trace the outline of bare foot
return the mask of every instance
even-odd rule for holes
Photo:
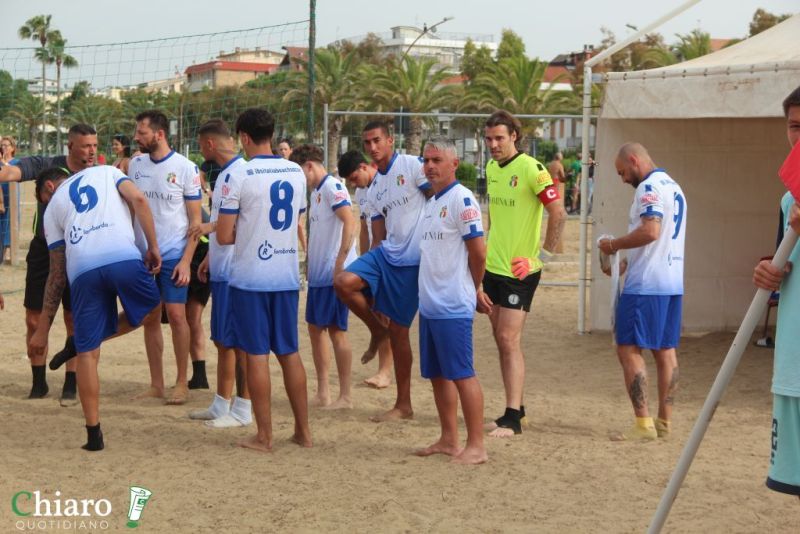
[[[379,373],[362,381],[366,385],[376,389],[383,389],[388,387],[391,383],[391,376]]]
[[[165,404],[170,405],[181,405],[185,404],[188,399],[189,393],[188,384],[176,384],[173,389],[168,399],[166,399]]]
[[[366,364],[376,357],[381,343],[389,336],[388,327],[388,321],[387,323],[387,327],[384,327],[380,334],[372,333],[367,350],[363,354],[361,358],[361,363]]]
[[[267,440],[263,441],[259,438],[258,434],[250,437],[237,443],[240,447],[254,450],[258,452],[265,453],[271,452],[272,446],[271,440]]]
[[[370,420],[377,423],[383,422],[400,420],[413,418],[413,410],[401,410],[397,408],[393,408],[388,411],[371,417],[370,416]]]
[[[515,434],[513,429],[501,427],[497,427],[495,424],[495,427],[488,435],[492,437],[499,438],[506,438],[513,437]]]
[[[488,461],[488,455],[483,447],[479,448],[465,447],[460,454],[452,458],[451,463],[463,465],[475,465],[484,463]]]
[[[310,435],[297,432],[289,439],[294,443],[302,447],[307,448],[312,447],[312,443]]]
[[[163,389],[161,389],[151,386],[148,389],[132,397],[133,400],[139,400],[151,398],[156,398],[160,399],[164,397]]]
[[[326,407],[331,404],[331,400],[329,395],[323,395],[318,393],[312,397],[309,402],[312,406],[317,407]]]
[[[457,445],[443,443],[441,439],[430,446],[416,450],[413,454],[417,456],[424,457],[430,456],[436,454],[443,454],[455,457],[459,455],[463,450]]]
[[[331,410],[352,409],[353,405],[352,400],[348,397],[339,397],[336,401],[322,408],[326,410]]]

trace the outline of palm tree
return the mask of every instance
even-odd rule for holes
[[[352,109],[359,103],[360,85],[356,83],[358,79],[358,55],[356,50],[345,52],[338,48],[329,47],[324,49],[317,50],[315,56],[315,70],[316,80],[314,94],[315,107],[327,104],[331,107],[341,109]],[[287,79],[288,89],[281,101],[285,110],[304,106],[307,95],[308,79],[307,68],[303,69]],[[327,134],[329,151],[327,166],[330,170],[335,168],[342,131],[347,117],[337,114],[329,122]]]
[[[44,50],[48,41],[53,36],[53,31],[50,29],[51,15],[38,15],[27,20],[23,26],[18,29],[18,36],[24,40],[31,39],[40,43],[40,50]],[[41,59],[42,63],[42,100],[43,104],[42,109],[45,114],[46,86],[46,62]],[[42,119],[42,137],[43,147],[46,153],[46,135],[45,130],[46,118],[43,114]]]
[[[61,149],[61,131],[62,127],[61,96],[61,71],[62,67],[67,68],[77,67],[78,63],[76,59],[65,52],[66,41],[61,35],[60,31],[55,30],[50,33],[46,47],[36,50],[36,58],[44,64],[55,64],[57,76],[56,78],[57,84],[57,107],[56,111],[57,123],[57,145],[59,152]]]
[[[565,91],[553,91],[553,85],[560,80],[554,80],[550,83],[544,83],[544,79],[547,63],[536,59],[529,59],[523,56],[505,58],[494,65],[489,71],[479,74],[469,89],[467,97],[479,110],[490,111],[500,108],[508,110],[511,114],[541,114],[557,111],[570,106],[570,100],[574,98],[573,93]],[[537,124],[527,123],[523,128],[523,134],[534,135]]]
[[[405,111],[420,113],[430,112],[446,107],[455,108],[457,101],[455,97],[459,87],[451,86],[442,86],[441,82],[450,75],[442,68],[435,68],[435,61],[428,59],[416,59],[408,55],[401,61],[390,61],[385,68],[375,71],[370,87],[371,99],[385,110],[394,110],[401,108]],[[424,120],[416,115],[409,118],[409,132],[404,146],[409,154],[420,154]]]
[[[125,130],[127,118],[124,113],[123,105],[115,100],[106,97],[91,95],[80,99],[71,106],[67,118],[70,122],[87,124],[93,126],[97,132],[100,139],[104,139],[109,136]]]
[[[41,99],[35,97],[26,91],[21,93],[14,103],[14,107],[9,113],[9,117],[20,124],[28,134],[31,153],[37,153],[39,149],[36,133],[37,127],[42,125],[47,112],[45,104]]]
[[[700,57],[707,54],[711,53],[711,43],[710,34],[699,29],[695,29],[687,34],[677,34],[680,41],[673,48],[674,55],[681,61],[686,61]]]

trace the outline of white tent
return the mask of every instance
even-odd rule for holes
[[[781,101],[800,84],[800,15],[796,15],[769,30],[713,54],[668,67],[636,72],[608,74],[604,101],[598,124],[594,204],[595,236],[603,234],[623,235],[627,230],[627,216],[634,191],[617,177],[614,162],[618,146],[627,141],[638,141],[648,148],[657,165],[666,169],[683,187],[688,203],[684,312],[683,331],[711,331],[737,328],[755,291],[751,281],[753,267],[760,257],[774,253],[779,200],[784,191],[776,172],[788,151]],[[590,319],[593,330],[608,330],[610,323],[609,280],[601,271],[593,253]]]

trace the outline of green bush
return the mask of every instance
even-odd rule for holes
[[[461,183],[463,185],[473,191],[476,191],[477,181],[477,175],[478,175],[476,166],[470,163],[464,162],[460,162],[456,170],[456,177]]]

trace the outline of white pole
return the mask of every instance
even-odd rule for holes
[[[648,530],[648,534],[658,534],[663,527],[674,501],[718,405],[723,393],[731,379],[744,351],[761,316],[771,293],[768,289],[758,289],[719,371],[700,413],[660,502]],[[789,227],[772,261],[773,266],[782,270],[798,239],[797,234]]]
[[[582,135],[580,201],[580,212],[579,268],[578,334],[586,334],[586,307],[587,271],[588,257],[587,253],[588,227],[588,197],[590,122],[591,104],[592,68],[584,65]]]

